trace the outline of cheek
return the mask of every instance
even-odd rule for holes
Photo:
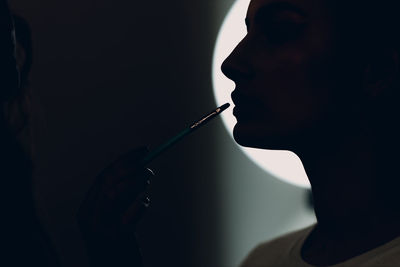
[[[265,104],[278,120],[287,126],[291,126],[293,127],[306,121],[315,119],[322,111],[329,101],[332,90],[331,85],[331,80],[332,73],[326,60],[320,57],[314,57],[308,54],[298,50],[289,50],[278,53],[274,53],[275,56],[269,56],[265,55],[262,57],[264,62],[269,62],[269,64],[262,64],[260,61],[258,76],[254,81],[257,89]]]
[[[269,56],[259,57],[259,64],[250,86],[252,93],[260,99],[265,107],[264,113],[255,120],[250,123],[245,123],[238,121],[234,133],[236,141],[240,144],[253,147],[272,149],[288,149],[295,146],[298,141],[296,137],[299,134],[306,133],[326,117],[327,111],[331,105],[332,99],[331,94],[335,91],[332,82],[331,82],[335,75],[331,72],[328,62],[320,57],[312,57],[304,53],[293,51],[278,54],[273,57]],[[262,62],[269,62],[269,64],[262,64]]]

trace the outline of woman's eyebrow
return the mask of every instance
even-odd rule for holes
[[[291,3],[287,2],[283,2],[279,1],[280,2],[273,2],[260,7],[256,12],[255,16],[254,17],[254,21],[259,22],[268,17],[270,17],[274,15],[279,12],[286,11],[290,11],[295,12],[300,15],[306,17],[307,15],[305,11],[299,7]],[[251,23],[251,19],[247,17],[245,20],[246,26],[249,27]]]

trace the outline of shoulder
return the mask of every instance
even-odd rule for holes
[[[314,226],[313,224],[312,226],[288,233],[284,235],[266,242],[264,242],[255,247],[248,255],[242,263],[240,267],[279,266],[283,259],[288,259],[291,254],[297,249],[300,249],[301,244],[308,234]]]

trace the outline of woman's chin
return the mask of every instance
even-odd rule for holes
[[[233,136],[235,141],[240,145],[246,147],[257,148],[261,149],[284,150],[286,149],[283,143],[282,136],[275,133],[271,129],[269,130],[254,124],[248,123],[240,123],[238,122],[235,126],[233,130]]]
[[[265,142],[266,136],[256,125],[252,125],[251,123],[240,123],[238,122],[235,126],[233,130],[233,136],[235,141],[240,145],[246,147],[260,148],[264,148],[263,143]]]

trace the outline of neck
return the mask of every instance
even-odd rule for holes
[[[302,160],[312,187],[316,217],[318,222],[318,228],[320,232],[339,240],[353,239],[370,237],[374,233],[389,237],[399,235],[397,224],[400,220],[400,213],[391,201],[386,200],[377,188],[384,188],[380,184],[386,177],[379,177],[379,170],[373,146],[372,136],[360,131],[360,133],[349,138],[346,134],[335,136],[335,140],[323,139],[329,140],[329,144],[315,144],[315,139],[307,145],[305,149],[297,152]],[[386,230],[386,234],[381,233]]]

